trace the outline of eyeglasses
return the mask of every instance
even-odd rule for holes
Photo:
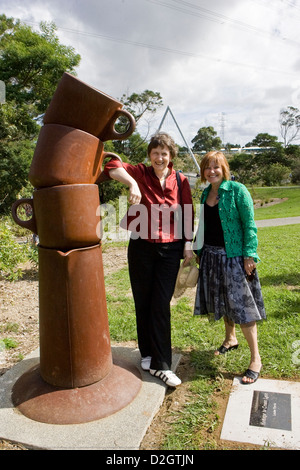
[[[255,276],[255,274],[256,268],[254,268],[251,273],[250,275],[246,275],[246,276],[247,281],[251,281],[249,282],[253,281],[253,280]]]

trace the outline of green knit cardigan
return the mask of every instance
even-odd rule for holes
[[[257,228],[254,219],[254,212],[253,201],[249,192],[243,184],[233,181],[223,180],[219,188],[219,198],[218,208],[224,235],[225,247],[227,257],[243,256],[246,257],[253,257],[256,262],[260,260],[257,251],[258,242],[257,235]],[[201,197],[201,204],[204,204],[211,188],[211,184],[203,190]]]

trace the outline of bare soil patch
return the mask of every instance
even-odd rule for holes
[[[271,200],[263,201],[265,200],[256,199],[252,202],[254,202],[254,207],[255,209],[263,207],[267,207],[281,203],[289,199],[287,198],[272,198]]]

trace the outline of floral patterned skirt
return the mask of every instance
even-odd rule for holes
[[[225,248],[212,246],[204,245],[201,255],[199,270],[199,278],[198,282],[195,302],[194,315],[209,315],[210,319],[218,320],[223,317],[236,324],[244,324],[255,321],[266,319],[266,315],[264,305],[259,278],[256,270],[253,281],[248,281],[245,274],[243,256],[227,258]]]

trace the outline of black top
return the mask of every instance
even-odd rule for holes
[[[224,236],[218,209],[218,204],[212,207],[205,202],[204,209],[204,223],[205,227],[204,238],[204,243],[208,245],[216,246],[225,247]]]

